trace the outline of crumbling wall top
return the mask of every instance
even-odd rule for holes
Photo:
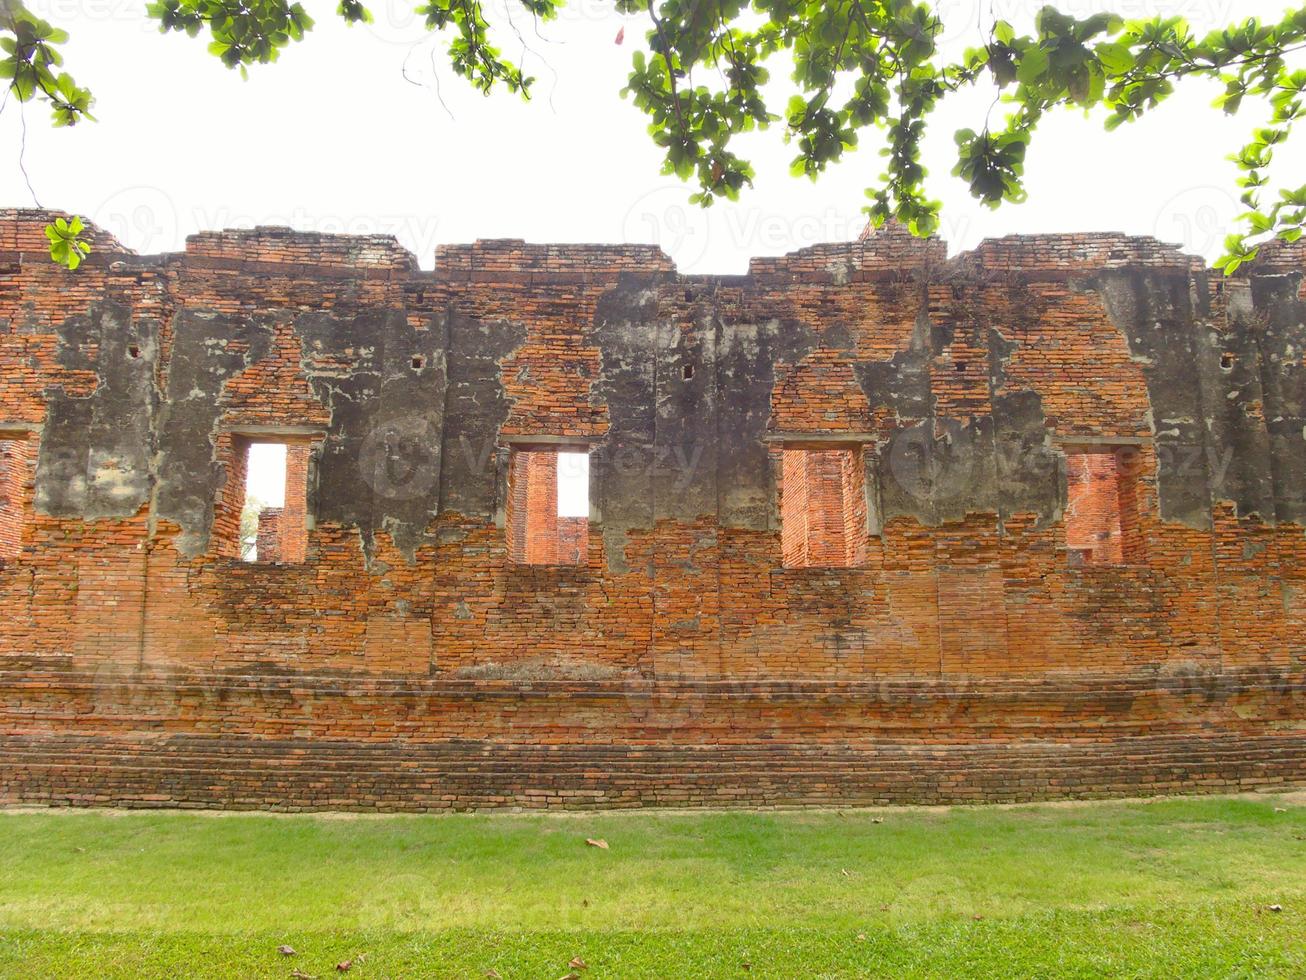
[[[47,253],[50,245],[44,231],[45,226],[57,219],[70,217],[69,213],[47,209],[2,208],[0,212],[0,251]],[[90,243],[94,253],[136,254],[120,243],[112,234],[87,221],[81,237]]]
[[[959,254],[953,261],[961,268],[968,270],[1075,273],[1127,268],[1164,269],[1186,274],[1200,273],[1207,268],[1201,257],[1184,253],[1180,247],[1149,236],[1133,236],[1112,232],[1097,233],[1012,235],[982,241],[975,249]]]
[[[777,280],[828,276],[838,281],[857,273],[908,272],[943,263],[947,257],[947,244],[939,237],[920,238],[913,235],[903,224],[891,222],[878,229],[865,231],[858,241],[816,244],[778,257],[754,257],[749,262],[749,277]]]
[[[435,272],[438,278],[471,279],[483,278],[498,279],[513,275],[572,275],[602,273],[618,274],[622,272],[657,273],[676,273],[674,262],[657,245],[641,244],[542,244],[528,243],[521,239],[489,239],[467,244],[450,244],[437,246]]]
[[[253,229],[231,229],[201,232],[186,239],[186,257],[277,264],[345,268],[406,270],[417,271],[416,258],[391,235],[349,235],[298,231],[285,226],[259,226]]]
[[[901,276],[947,265],[960,275],[1005,272],[1058,277],[1129,268],[1197,275],[1208,271],[1204,259],[1150,236],[1132,236],[1116,232],[1021,234],[983,240],[977,247],[948,259],[946,243],[939,237],[917,238],[899,223],[865,232],[858,241],[816,244],[784,255],[750,258],[747,277],[765,285],[801,281],[834,283],[889,276]],[[181,261],[221,267],[284,266],[336,275],[362,274],[396,279],[422,275],[415,256],[390,235],[353,235],[298,231],[281,225],[199,232],[188,237]],[[675,262],[654,244],[537,244],[518,239],[491,239],[437,246],[434,279],[473,281],[609,280],[625,273],[678,275]],[[49,250],[43,227],[67,213],[55,209],[0,209],[0,252],[43,254]],[[1277,241],[1266,244],[1247,271],[1269,275],[1306,270],[1306,241],[1291,243]],[[139,256],[103,229],[89,222],[83,236],[92,243],[91,266],[110,257],[133,256],[145,264],[162,256]]]
[[[1256,273],[1269,274],[1306,271],[1306,238],[1292,243],[1276,240],[1263,245],[1251,266]]]

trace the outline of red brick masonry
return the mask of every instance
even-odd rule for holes
[[[942,244],[894,231],[753,262],[746,276],[682,276],[656,247],[485,243],[442,247],[429,274],[390,238],[329,236],[268,229],[197,234],[184,253],[136,257],[99,231],[88,263],[69,274],[43,254],[43,212],[0,212],[0,803],[395,809],[972,801],[1246,789],[1306,785],[1306,248],[1280,246],[1228,281],[1158,241],[1104,234],[1006,238],[949,259]],[[246,448],[251,441],[287,443],[287,487],[275,562],[239,560]],[[590,518],[558,517],[557,451],[590,453]]]

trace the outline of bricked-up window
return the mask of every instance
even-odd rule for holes
[[[781,521],[784,566],[789,567],[855,567],[865,563],[867,548],[867,514],[864,473],[861,447],[848,448],[786,449],[782,452]]]
[[[1141,544],[1137,507],[1137,480],[1138,452],[1130,447],[1105,447],[1070,448],[1066,449],[1067,501],[1065,516],[1066,544],[1071,565],[1110,565],[1139,561]]]
[[[579,565],[585,563],[587,554],[589,501],[589,460],[587,453],[571,451],[516,450],[511,453],[509,471],[507,537],[509,559],[514,563],[540,565]]]
[[[224,494],[216,515],[214,532],[220,554],[250,562],[290,564],[304,562],[307,548],[307,508],[306,491],[310,444],[299,441],[275,442],[256,440],[235,436],[231,445],[232,461]]]
[[[31,450],[28,440],[0,438],[0,563],[12,561],[20,556],[27,508],[27,498],[31,481]]]

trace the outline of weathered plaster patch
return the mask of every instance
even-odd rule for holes
[[[58,362],[64,369],[93,372],[97,382],[87,397],[70,396],[60,384],[46,390],[48,412],[41,439],[37,472],[35,505],[38,512],[58,517],[82,517],[88,520],[131,517],[148,501],[151,483],[150,465],[158,400],[154,379],[158,356],[156,320],[146,318],[134,319],[130,308],[112,301],[94,302],[86,315],[71,317],[59,327]]]

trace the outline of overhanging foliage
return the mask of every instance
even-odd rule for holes
[[[940,204],[928,194],[920,147],[931,116],[948,95],[977,86],[994,86],[1007,110],[1004,120],[957,131],[954,174],[966,182],[972,194],[991,208],[1025,199],[1024,158],[1043,116],[1060,107],[1097,111],[1109,130],[1142,117],[1172,95],[1183,78],[1212,78],[1225,87],[1215,106],[1230,115],[1254,105],[1268,112],[1232,156],[1245,210],[1217,265],[1232,274],[1269,239],[1298,240],[1306,227],[1306,186],[1269,189],[1272,160],[1303,112],[1306,69],[1293,67],[1290,56],[1306,47],[1306,5],[1269,24],[1253,18],[1198,36],[1180,16],[1130,20],[1107,13],[1078,19],[1051,6],[1042,8],[1029,35],[1000,20],[989,24],[983,43],[951,61],[939,47],[945,26],[931,4],[900,0],[613,0],[621,13],[648,18],[647,49],[637,51],[623,92],[649,119],[649,135],[665,151],[663,170],[696,185],[690,200],[708,206],[719,197],[735,200],[754,178],[753,165],[735,151],[734,137],[778,123],[796,151],[791,170],[814,179],[856,145],[867,128],[882,132],[884,168],[868,189],[867,213],[876,225],[894,217],[922,236],[938,228]],[[159,0],[146,6],[163,31],[209,36],[209,51],[235,70],[271,62],[314,26],[301,4],[280,0]],[[60,127],[91,118],[92,95],[61,70],[65,32],[32,15],[19,0],[0,0],[0,73],[19,102],[46,101]],[[429,29],[449,36],[448,55],[454,71],[487,95],[500,86],[528,98],[534,80],[492,44],[493,27],[480,0],[414,0]],[[782,54],[791,65],[791,92],[783,108],[768,102],[769,67]],[[52,239],[52,257],[73,267],[87,245],[61,232]],[[507,0],[541,21],[555,18],[566,0]],[[372,18],[361,0],[340,0],[336,13],[352,24]]]

